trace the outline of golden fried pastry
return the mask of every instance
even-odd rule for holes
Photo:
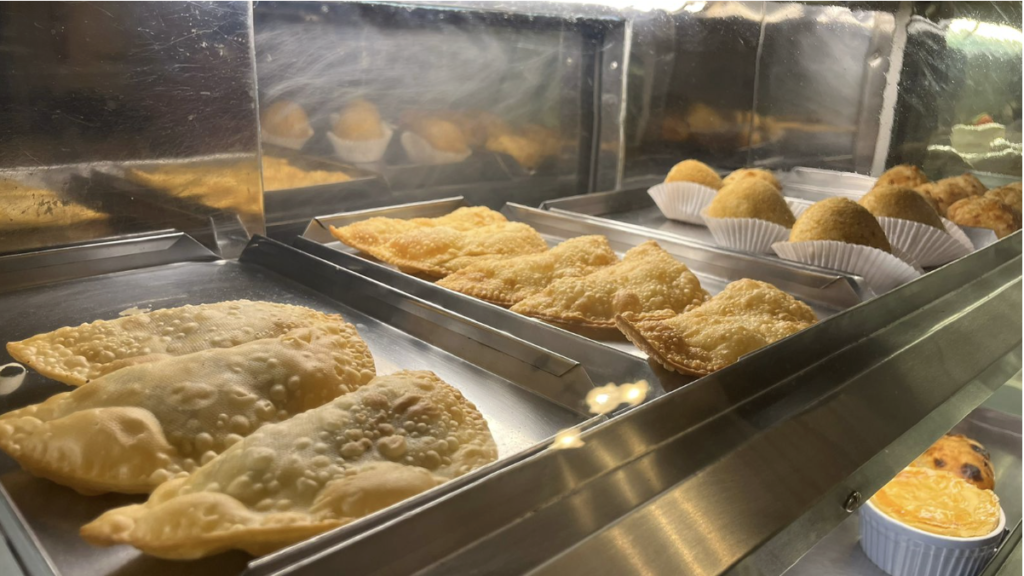
[[[675,165],[670,171],[665,180],[666,183],[671,182],[691,182],[704,185],[717,190],[722,187],[722,180],[716,172],[705,164],[696,160],[685,160]]]
[[[93,239],[114,234],[110,216],[65,199],[55,192],[26,185],[13,180],[0,178],[0,249],[0,254]]]
[[[1022,211],[1022,192],[1018,182],[1018,186],[1010,185],[995,189],[990,190],[984,194],[987,197],[994,198],[1010,206],[1020,218]]]
[[[669,312],[682,312],[702,303],[707,297],[707,292],[701,287],[698,279],[685,265],[677,261],[654,241],[648,241],[628,251],[620,262],[582,277],[562,278],[554,281],[541,292],[523,300],[513,306],[512,311],[544,320],[573,327],[602,328],[614,328],[616,315],[631,311],[640,319]]]
[[[339,321],[314,327],[296,329],[280,337],[257,340],[231,348],[206,350],[185,356],[131,366],[99,378],[71,392],[55,395],[44,402],[0,415],[0,447],[29,472],[87,494],[109,492],[146,493],[175,476],[190,473],[264,424],[282,421],[298,413],[322,405],[369,382],[375,376],[373,359],[368,349],[351,325]]]
[[[749,218],[768,221],[792,229],[795,219],[788,205],[776,189],[766,181],[755,178],[744,178],[725,185],[715,196],[706,209],[706,214],[713,218]]]
[[[934,443],[928,450],[915,459],[911,466],[929,468],[936,470],[949,472],[960,477],[981,489],[993,490],[995,485],[994,474],[990,455],[983,445],[963,435],[957,435],[947,434]]]
[[[829,240],[868,246],[891,253],[891,246],[877,220],[869,211],[855,202],[846,198],[834,197],[813,204],[797,219],[791,231],[789,241],[794,242]]]
[[[409,125],[410,131],[422,138],[435,150],[459,154],[469,152],[469,148],[465,136],[456,124],[446,120],[434,117],[415,118]]]
[[[491,151],[510,155],[524,168],[531,170],[538,168],[547,158],[555,157],[560,153],[561,145],[557,133],[550,129],[535,125],[526,125],[519,132],[511,131],[498,132],[486,140],[486,149]]]
[[[299,104],[286,100],[279,100],[270,105],[261,115],[261,129],[273,135],[288,138],[306,138],[314,133],[305,111]]]
[[[948,208],[947,217],[956,224],[963,226],[987,228],[993,230],[999,239],[1005,237],[1021,228],[1021,217],[1008,205],[993,197],[983,196],[972,196],[958,201]]]
[[[20,341],[7,343],[7,349],[13,358],[45,376],[69,385],[78,386],[125,367],[184,355],[208,349],[229,347],[265,338],[276,338],[299,327],[344,323],[340,315],[322,313],[305,307],[256,301],[240,300],[164,309],[71,327],[64,327]]]
[[[929,182],[929,178],[916,166],[908,165],[900,165],[894,166],[886,171],[879,177],[874,186],[895,186],[912,188]]]
[[[258,179],[258,165],[250,162],[241,162],[230,166],[190,165],[168,165],[146,170],[130,169],[125,173],[129,180],[147,187],[165,191],[174,196],[195,201],[212,208],[250,213],[257,212],[262,216],[261,205],[257,200],[259,196]]]
[[[744,279],[731,283],[720,293],[712,297],[703,304],[680,314],[671,313],[642,319],[627,311],[616,318],[616,326],[642,351],[670,370],[693,375],[707,375],[734,363],[741,357],[808,327],[817,321],[816,315],[808,306],[770,284],[750,279]]]
[[[460,231],[466,231],[485,226],[507,222],[506,218],[500,213],[485,207],[461,207],[449,214],[435,218],[424,218],[402,219],[378,217],[372,218],[339,228],[330,227],[331,233],[341,242],[354,248],[368,253],[375,248],[384,244],[398,235],[420,228],[445,227]]]
[[[264,155],[262,159],[263,182],[265,190],[278,190],[292,188],[297,188],[350,181],[349,175],[339,171],[313,170],[307,171],[290,164],[287,160]]]
[[[548,247],[542,236],[530,226],[516,222],[507,222],[464,231],[442,226],[416,229],[397,235],[384,244],[362,250],[382,261],[391,264],[408,273],[419,273],[442,278],[475,262],[488,258],[522,256],[546,251]]]
[[[778,191],[781,192],[782,188],[781,184],[771,171],[762,169],[752,168],[742,168],[731,172],[722,182],[724,187],[734,183],[749,179],[754,179],[763,181],[769,184]]]
[[[335,119],[332,128],[332,132],[341,139],[358,141],[365,140],[374,140],[384,137],[385,133],[383,121],[378,109],[374,104],[363,99],[357,99],[345,105]]]
[[[929,203],[918,193],[912,189],[895,186],[876,186],[862,197],[858,203],[864,207],[876,217],[889,217],[921,223],[942,230],[946,230],[939,216]]]
[[[494,461],[499,454],[484,417],[460,392],[428,371],[406,371],[375,378],[368,386],[281,423],[268,426],[245,438],[186,478],[175,479],[158,488],[145,503],[112,509],[81,529],[82,536],[94,545],[130,544],[153,556],[174,559],[194,559],[231,549],[242,549],[254,555],[264,554],[349,523]]]
[[[991,490],[982,490],[953,474],[917,467],[905,468],[869,500],[882,513],[904,524],[929,533],[945,536],[963,538],[980,537],[991,533],[998,527],[1000,520],[999,498]]]
[[[943,179],[943,181],[951,182],[957,187],[967,191],[970,196],[984,195],[988,188],[976,177],[970,173],[965,173],[960,176]]]
[[[941,185],[937,182],[930,182],[918,186],[912,189],[922,197],[935,212],[941,216],[945,216],[945,212],[941,207],[939,203],[936,199],[939,195],[938,189]]]
[[[938,208],[939,214],[948,218],[948,208],[960,200],[985,193],[985,187],[973,175],[965,174],[959,177],[945,178],[927,186],[919,186],[914,190],[933,199]]]
[[[604,236],[593,235],[572,238],[545,252],[505,259],[486,260],[472,264],[440,280],[438,285],[502,306],[510,306],[540,292],[554,281],[563,278],[585,276],[599,269],[617,262],[618,258]]]

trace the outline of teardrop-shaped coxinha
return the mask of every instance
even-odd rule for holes
[[[283,421],[295,414],[314,408],[367,384],[375,375],[374,358],[354,328],[335,315],[325,323],[296,329],[277,337],[257,340],[229,348],[208,349],[191,354],[129,366],[100,377],[74,391],[55,395],[47,400],[0,416],[0,447],[28,471],[86,494],[109,492],[147,493],[170,478],[190,473],[264,425]]]

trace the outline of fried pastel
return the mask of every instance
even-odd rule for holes
[[[384,262],[392,264],[409,273],[418,273],[441,278],[482,259],[511,257],[543,252],[548,249],[546,242],[531,226],[517,222],[508,222],[463,231],[447,227],[420,228],[401,234],[382,245],[364,251]]]
[[[616,314],[632,312],[640,318],[684,311],[703,302],[708,296],[695,275],[682,263],[676,260],[653,241],[648,241],[627,252],[619,263],[601,269],[586,276],[557,279],[540,292],[514,305],[510,310],[532,317],[572,327],[603,328],[614,328]]]
[[[962,226],[987,228],[993,230],[998,238],[1002,238],[1020,229],[1022,224],[1020,215],[1014,211],[1012,207],[993,197],[985,196],[972,196],[963,199],[950,206],[948,212],[948,218],[955,223]]]
[[[438,285],[502,306],[510,306],[540,292],[554,281],[563,278],[585,276],[599,269],[617,262],[618,258],[604,236],[593,235],[572,238],[545,252],[505,259],[485,260],[470,265],[440,280]]]
[[[304,307],[258,301],[239,300],[165,309],[108,320],[100,320],[74,327],[64,327],[20,341],[7,343],[7,349],[13,358],[45,376],[66,384],[78,386],[124,367],[189,354],[211,348],[225,348],[264,338],[275,338],[299,327],[342,322],[341,315],[323,313]]]
[[[879,177],[874,186],[896,186],[913,188],[929,182],[929,178],[916,166],[903,164],[895,166],[887,170]]]
[[[912,189],[893,186],[877,186],[867,193],[857,202],[876,217],[888,217],[911,221],[930,226],[945,231],[945,228],[937,212],[924,197]]]
[[[744,279],[729,284],[723,291],[703,304],[682,314],[670,314],[644,319],[628,312],[617,316],[616,325],[637,347],[668,369],[699,376],[707,375],[734,363],[741,357],[810,326],[817,321],[815,314],[808,306],[770,284],[750,279]]]
[[[866,208],[847,198],[833,197],[818,202],[809,207],[796,221],[791,230],[789,242],[828,240],[868,246],[891,253],[891,246],[876,218]]]
[[[264,339],[225,349],[206,350],[189,355],[124,368],[67,393],[58,394],[41,403],[0,415],[0,447],[31,473],[87,494],[110,492],[146,493],[179,474],[188,474],[263,425],[276,422],[328,402],[369,382],[376,375],[371,354],[352,326],[341,321],[310,328],[300,328],[277,338]]]
[[[449,214],[436,218],[397,219],[393,218],[377,217],[354,223],[340,228],[330,227],[331,234],[342,243],[367,253],[404,233],[423,228],[446,227],[461,231],[466,231],[485,226],[507,222],[506,218],[500,213],[485,207],[462,207]]]
[[[483,415],[461,393],[429,371],[405,371],[375,378],[368,386],[284,422],[266,427],[238,443],[188,477],[165,482],[145,503],[112,509],[81,529],[81,536],[94,545],[130,544],[150,555],[173,559],[193,559],[239,548],[255,555],[264,554],[354,521],[496,460],[498,452]]]

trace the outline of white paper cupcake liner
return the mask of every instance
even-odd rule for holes
[[[910,261],[924,267],[940,266],[970,253],[973,249],[968,240],[966,245],[945,230],[941,230],[925,224],[891,217],[879,217],[877,219],[891,245],[905,253]]]
[[[689,182],[670,182],[656,185],[650,188],[648,192],[660,210],[666,218],[704,226],[704,221],[700,213],[711,203],[718,190],[700,184]]]
[[[993,230],[987,228],[960,226],[954,224],[959,230],[972,244],[975,250],[979,250],[999,240]]]
[[[794,216],[794,217],[798,218],[815,202],[814,201],[797,198],[785,197],[786,202]]]
[[[393,135],[393,128],[386,123],[381,123],[384,134],[381,138],[366,140],[348,140],[340,138],[330,131],[326,134],[334,149],[336,156],[345,161],[358,164],[377,162],[382,158]],[[335,123],[338,114],[332,114],[330,118],[331,124]]]
[[[863,277],[874,292],[879,295],[921,276],[921,271],[899,257],[872,247],[828,240],[796,242],[777,242],[771,247],[781,258],[815,266],[843,271]]]
[[[301,138],[288,137],[284,137],[271,134],[265,131],[261,133],[262,141],[274,145],[294,150],[300,150],[314,134],[314,133],[311,129],[309,135]]]
[[[773,243],[782,242],[788,239],[790,230],[773,222],[750,218],[716,218],[707,216],[705,210],[701,216],[718,245],[732,249],[754,253],[771,253]]]
[[[408,156],[413,163],[430,165],[437,164],[448,164],[461,162],[471,155],[471,150],[461,153],[455,153],[436,150],[423,138],[411,132],[407,131],[402,133],[400,141]]]

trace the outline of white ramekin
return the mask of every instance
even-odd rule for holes
[[[891,576],[974,576],[980,572],[995,553],[1003,536],[1006,520],[1005,515],[1000,508],[1000,520],[996,529],[988,535],[970,538],[958,538],[932,534],[906,525],[888,516],[876,508],[870,500],[861,507],[859,515],[861,547],[870,560]]]

